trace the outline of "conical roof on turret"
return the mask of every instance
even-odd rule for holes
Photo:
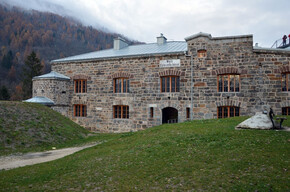
[[[70,78],[66,76],[61,74],[54,71],[51,71],[50,73],[34,77],[33,80],[38,79],[57,79],[66,80],[70,80]]]
[[[36,103],[46,105],[50,105],[48,106],[53,105],[54,105],[54,102],[50,99],[46,97],[42,96],[35,96],[35,97],[25,100],[22,102]]]

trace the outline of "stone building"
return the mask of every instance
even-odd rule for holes
[[[52,73],[33,78],[33,96],[43,96],[50,99],[55,103],[52,107],[81,125],[92,131],[115,132],[137,131],[164,123],[182,122],[192,119],[224,118],[235,116],[252,115],[257,112],[261,112],[270,107],[278,114],[290,115],[290,49],[269,49],[253,46],[253,35],[222,37],[213,37],[209,34],[200,33],[186,38],[184,42],[169,41],[161,34],[155,43],[128,46],[126,42],[119,37],[114,40],[114,48],[65,58],[52,61]]]

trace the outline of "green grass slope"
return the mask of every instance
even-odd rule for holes
[[[16,152],[20,152],[41,150],[53,146],[59,146],[78,141],[85,138],[88,133],[88,131],[65,117],[45,106],[37,104],[17,102],[10,102],[0,101],[0,155]]]
[[[290,133],[285,131],[241,130],[234,130],[235,125],[247,118],[241,117],[227,119],[194,121],[177,124],[164,125],[137,132],[120,134],[104,143],[58,160],[47,163],[0,172],[0,191],[290,191],[289,185]]]

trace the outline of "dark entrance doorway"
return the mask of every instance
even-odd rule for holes
[[[167,123],[177,123],[178,121],[178,110],[174,108],[170,107],[165,107],[167,108],[162,109],[162,124]]]

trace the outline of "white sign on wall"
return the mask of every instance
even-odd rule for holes
[[[160,68],[169,67],[180,67],[180,59],[172,59],[168,60],[160,60]]]

